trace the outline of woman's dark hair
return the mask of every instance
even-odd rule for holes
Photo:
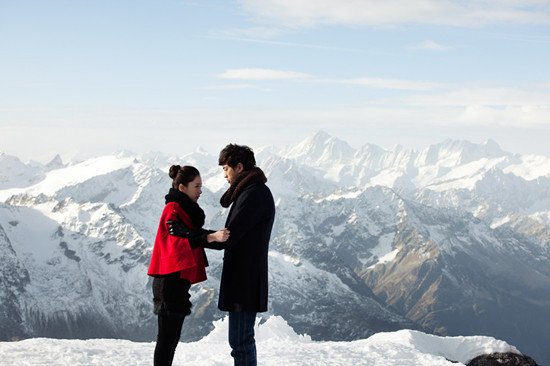
[[[180,165],[172,165],[169,170],[169,176],[173,179],[172,186],[173,188],[178,189],[180,183],[186,186],[198,176],[200,176],[199,171],[195,167],[191,166],[185,166],[181,167]]]
[[[244,170],[249,170],[255,167],[256,165],[254,154],[251,148],[245,145],[229,144],[221,151],[219,157],[218,161],[219,165],[227,165],[233,168],[239,163],[242,163]]]

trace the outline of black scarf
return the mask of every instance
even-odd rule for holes
[[[170,188],[169,193],[165,197],[165,203],[173,202],[177,202],[182,208],[189,216],[192,222],[195,229],[199,229],[204,225],[205,219],[205,214],[202,208],[197,203],[192,201],[186,194],[174,188]]]
[[[220,204],[225,208],[229,207],[237,198],[241,194],[245,187],[257,182],[266,183],[267,179],[263,171],[259,167],[255,167],[249,170],[241,172],[235,180],[236,181],[232,182],[229,188],[223,195],[220,200]]]

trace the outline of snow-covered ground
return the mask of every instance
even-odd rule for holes
[[[410,330],[375,334],[367,339],[348,342],[316,342],[306,335],[297,335],[281,317],[272,316],[264,323],[256,326],[256,334],[259,365],[316,365],[332,365],[406,366],[419,365],[425,366],[462,365],[479,355],[496,352],[518,352],[515,347],[490,337],[481,336],[459,337],[441,337]],[[125,340],[100,339],[88,340],[67,340],[35,338],[16,342],[0,342],[0,365],[65,365],[69,366],[110,365],[151,365],[155,343],[138,343]],[[228,321],[224,319],[215,323],[215,329],[206,337],[197,342],[179,343],[174,360],[174,365],[228,366],[233,364],[226,339]]]

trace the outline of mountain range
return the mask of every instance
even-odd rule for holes
[[[389,150],[368,143],[357,149],[321,131],[290,147],[280,148],[273,146],[255,149],[258,165],[265,171],[276,202],[277,213],[270,251],[270,315],[280,315],[299,333],[306,333],[319,340],[351,340],[365,338],[377,332],[404,329],[417,329],[440,335],[487,335],[507,341],[542,364],[550,364],[547,342],[550,337],[550,238],[550,157],[523,155],[503,151],[492,139],[484,143],[450,140],[415,151],[398,146]],[[171,163],[194,165],[201,171],[205,189],[199,202],[206,212],[208,228],[222,228],[228,211],[217,203],[227,186],[215,157],[201,150],[178,157],[168,157],[158,153],[139,155],[126,152],[66,164],[57,156],[49,164],[23,163],[16,157],[0,153],[0,255],[4,261],[0,274],[0,340],[36,337],[83,338],[122,338],[149,342],[156,337],[156,320],[152,312],[150,281],[146,272],[158,221],[170,183],[167,172]],[[183,339],[197,340],[212,331],[212,322],[225,315],[215,308],[223,252],[209,251],[208,281],[192,287],[193,314],[186,319]]]

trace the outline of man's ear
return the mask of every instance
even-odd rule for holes
[[[242,163],[238,163],[235,167],[234,169],[238,175],[239,174],[244,170],[244,167]]]

